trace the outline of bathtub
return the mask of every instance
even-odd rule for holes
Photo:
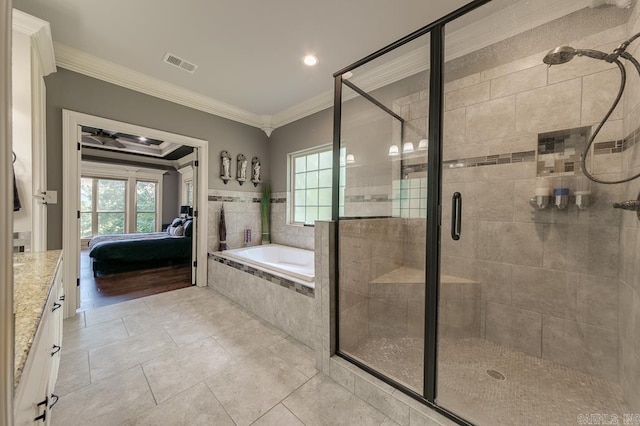
[[[215,255],[249,265],[255,268],[274,275],[284,278],[292,279],[307,287],[314,288],[314,282],[315,278],[314,269],[314,251],[275,244],[264,245],[230,250],[215,253]]]
[[[313,348],[318,348],[319,317],[317,318],[319,298],[315,298],[314,252],[281,245],[272,244],[266,245],[209,253],[208,266],[208,285],[212,288],[293,337]]]

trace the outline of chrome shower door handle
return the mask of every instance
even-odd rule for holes
[[[462,197],[460,192],[454,192],[452,199],[451,225],[451,236],[453,240],[459,240],[461,235],[462,206]]]

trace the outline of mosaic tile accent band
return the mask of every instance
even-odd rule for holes
[[[266,272],[252,267],[248,265],[228,259],[209,253],[209,257],[220,263],[234,268],[263,279],[272,283],[283,287],[309,297],[315,297],[315,289],[305,286],[301,284]]]
[[[593,144],[593,151],[594,155],[611,154],[616,153],[620,153],[629,148],[627,146],[625,149],[625,140],[617,140],[613,141],[599,142]]]
[[[391,216],[343,216],[345,217],[341,216],[339,218],[340,221],[353,220],[362,220],[381,219],[397,219],[397,217]]]
[[[221,202],[230,202],[253,203],[261,203],[261,198],[254,197],[250,198],[246,198],[229,196],[210,195],[208,197],[208,201]],[[271,203],[286,203],[286,198],[271,198]]]
[[[388,194],[373,194],[371,195],[353,195],[345,196],[345,202],[351,203],[364,202],[388,202],[392,200]]]
[[[640,141],[640,127],[631,132],[623,141],[622,151],[625,151],[633,146]]]
[[[208,201],[221,202],[232,202],[253,203],[260,203],[262,199],[258,198],[244,198],[240,197],[224,196],[223,196],[212,195],[208,196]]]
[[[528,151],[508,153],[483,156],[450,160],[447,160],[443,162],[444,167],[451,168],[460,168],[475,167],[495,165],[516,163],[525,162],[531,162],[535,161],[535,151]]]
[[[629,149],[633,146],[640,141],[640,127],[629,134],[626,138],[618,140],[605,141],[601,142],[597,142],[593,144],[593,155],[611,154],[620,153],[625,151]]]

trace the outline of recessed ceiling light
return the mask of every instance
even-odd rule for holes
[[[317,57],[313,55],[306,55],[303,59],[303,63],[308,66],[316,66],[319,61]]]

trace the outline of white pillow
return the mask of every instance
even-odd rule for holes
[[[174,236],[184,236],[184,227],[183,225],[179,225],[175,227],[169,227],[168,230],[169,235]]]

